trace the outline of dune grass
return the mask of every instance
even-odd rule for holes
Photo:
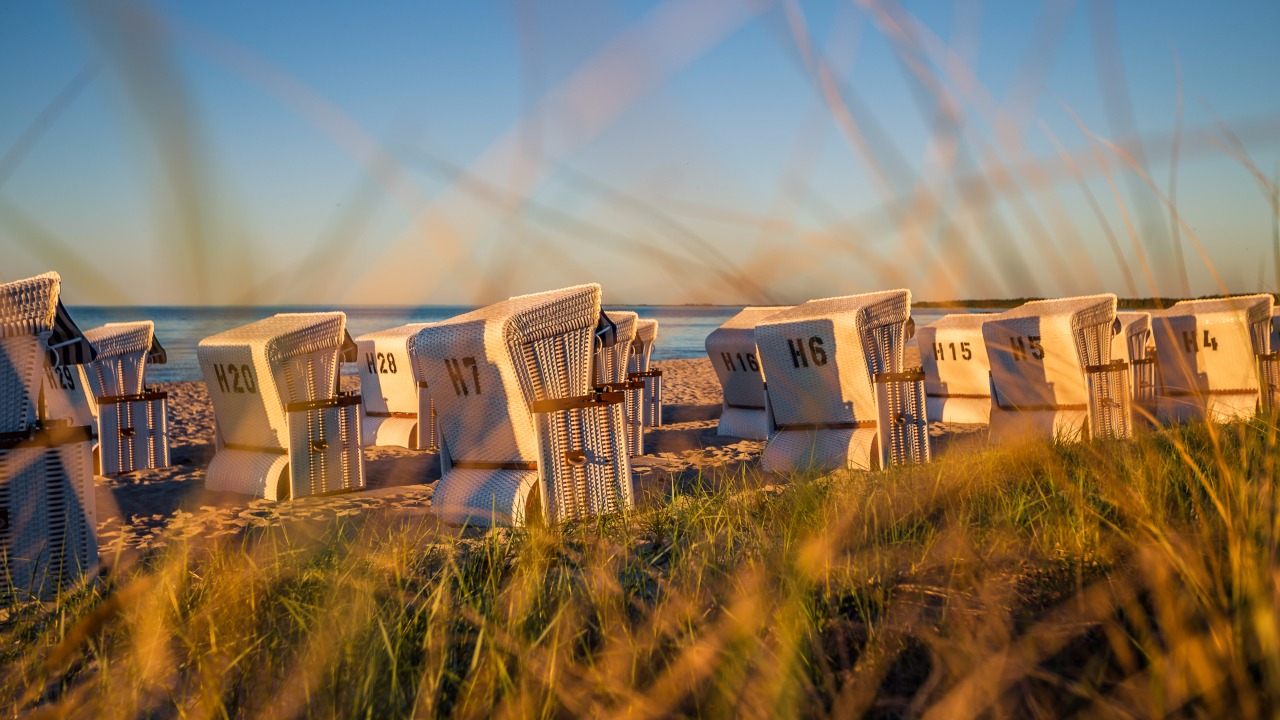
[[[1081,711],[1114,714],[1268,715],[1280,684],[1274,425],[1259,421],[1220,429],[1198,425],[1142,434],[1132,442],[992,450],[885,473],[804,474],[781,481],[743,471],[696,477],[639,512],[569,527],[458,534],[422,521],[363,520],[265,528],[232,542],[177,542],[57,602],[14,607],[0,626],[0,700],[14,712],[215,717],[235,716],[574,715],[971,715],[1056,716]]]

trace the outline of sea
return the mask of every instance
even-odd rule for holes
[[[148,382],[199,381],[201,377],[196,357],[196,347],[201,339],[281,312],[342,311],[347,314],[347,330],[353,337],[403,324],[440,321],[466,312],[474,308],[457,306],[360,306],[354,307],[262,306],[209,307],[75,306],[67,310],[83,331],[110,322],[150,320],[156,324],[156,336],[167,352],[168,364],[150,366],[147,371]],[[741,310],[741,306],[641,306],[637,307],[606,307],[605,310],[633,310],[642,318],[658,320],[659,331],[654,353],[655,360],[681,359],[705,357],[705,339],[707,335]],[[930,322],[948,311],[934,310],[913,310],[917,326]],[[355,373],[355,366],[346,366],[344,373]]]

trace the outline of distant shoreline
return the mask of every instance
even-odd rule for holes
[[[348,304],[280,304],[234,305],[110,305],[79,304],[68,306],[72,309],[158,309],[204,311],[250,310],[258,308],[269,308],[306,311],[344,309],[361,310],[457,309],[463,311],[481,307],[473,305],[433,304],[414,305]],[[943,301],[917,301],[912,303],[913,309],[941,310],[990,309],[1005,309],[1017,307],[1027,302],[1046,299],[1042,297],[1022,297],[1024,298],[947,300]],[[1208,299],[1226,297],[1221,295],[1206,295],[1193,298],[1118,298],[1119,307],[1127,309],[1157,309],[1166,308],[1184,299]],[[742,308],[744,304],[686,303],[682,304],[624,303],[606,303],[605,309],[633,308]],[[1280,296],[1274,295],[1280,305]]]

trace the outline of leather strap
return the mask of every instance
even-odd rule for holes
[[[142,401],[147,401],[167,399],[168,393],[165,391],[159,391],[150,390],[137,394],[104,396],[96,398],[97,403],[103,405]]]
[[[224,443],[223,447],[227,449],[248,452],[253,452],[278,455],[287,455],[289,450],[282,448],[276,448],[243,444],[231,443]]]
[[[594,392],[587,395],[564,398],[557,398],[534,401],[531,406],[531,411],[534,415],[569,410],[620,404],[625,402],[625,393],[620,391],[612,392]]]
[[[1201,396],[1224,395],[1232,396],[1239,395],[1255,395],[1260,393],[1260,389],[1226,389],[1222,390],[1190,391],[1175,391],[1157,392],[1158,395],[1166,397],[1188,397]]]
[[[1003,410],[1012,411],[1082,411],[1086,411],[1088,408],[1087,404],[1055,405],[1050,404],[1042,405],[1031,405],[1013,406],[1001,404],[997,401],[996,406]]]
[[[922,381],[925,377],[922,368],[914,368],[895,373],[876,373],[873,378],[875,383],[880,384]]]
[[[285,407],[286,412],[295,412],[342,407],[360,404],[362,398],[360,394],[345,394],[330,398],[318,400],[287,403]]]
[[[820,430],[873,429],[878,426],[877,421],[859,421],[855,422],[842,422],[777,425],[777,430]]]
[[[644,388],[644,380],[629,380],[618,383],[606,383],[595,387],[596,392],[623,392],[631,390],[639,390]]]
[[[492,470],[530,470],[535,471],[539,468],[537,462],[515,461],[492,462],[486,461],[455,461],[450,465],[454,468],[463,469]]]
[[[92,430],[91,426],[54,425],[35,427],[27,431],[23,431],[0,433],[0,449],[11,449],[21,447],[54,447],[93,440]]]
[[[661,369],[650,369],[650,370],[628,373],[629,378],[663,377],[663,372]]]

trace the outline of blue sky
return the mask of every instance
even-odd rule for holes
[[[1280,156],[1278,3],[1110,2],[750,2],[734,0],[587,3],[506,0],[490,3],[326,3],[0,4],[0,250],[6,280],[54,268],[64,274],[67,298],[88,303],[474,303],[570,283],[600,281],[610,302],[785,302],[908,285],[920,300],[1109,291],[1123,295],[1182,294],[1167,210],[1179,69],[1184,97],[1176,198],[1189,293],[1276,289],[1271,203],[1245,162],[1273,179]],[[1111,146],[1134,131],[1143,139],[1141,160],[1154,191]],[[1079,183],[1060,159],[1050,133],[1080,167]]]

